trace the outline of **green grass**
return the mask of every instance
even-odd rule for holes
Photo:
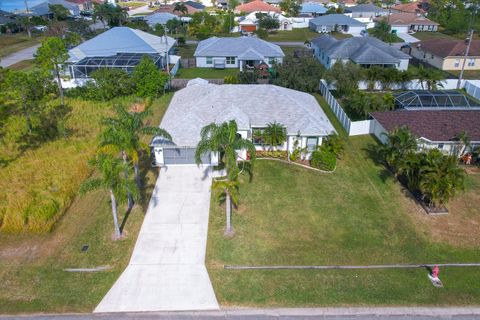
[[[186,44],[184,45],[180,45],[176,47],[177,49],[177,55],[179,55],[183,58],[192,58],[194,57],[194,53],[196,49],[197,45],[195,44]]]
[[[41,235],[15,235],[0,233],[0,313],[53,312],[91,312],[110,288],[127,265],[141,225],[151,192],[156,180],[157,170],[151,168],[149,161],[145,160],[142,164],[141,174],[144,181],[143,198],[129,215],[124,227],[125,239],[118,241],[112,241],[113,227],[108,194],[101,190],[87,194],[85,197],[75,197],[65,214],[52,233]],[[62,157],[70,156],[62,150],[70,142],[66,141],[48,149],[50,161],[59,166],[53,174],[58,174],[62,171],[74,170],[76,166],[83,166],[86,159],[82,158],[68,166],[62,165]],[[151,116],[148,122],[152,125],[158,125],[172,96],[169,94],[153,102]],[[63,271],[64,268],[88,268],[105,265],[110,267],[109,271],[94,273],[71,273]],[[96,113],[103,114],[106,107],[90,102],[82,105],[83,108],[99,109]],[[86,143],[94,144],[94,140],[87,136],[83,137],[86,131],[79,131],[76,139],[84,139]],[[82,122],[96,122],[99,116],[86,113]],[[125,206],[119,206],[120,222],[127,218],[124,214]],[[87,252],[80,252],[83,244],[91,245]],[[35,162],[25,156],[18,162]],[[13,188],[6,189],[2,187],[3,192],[14,192]],[[82,153],[80,148],[69,157],[77,157],[74,153]],[[144,137],[144,142],[149,142],[150,137]],[[106,105],[110,110],[113,102]]]
[[[175,78],[180,79],[191,79],[199,77],[206,79],[223,79],[227,76],[234,76],[239,73],[239,69],[228,68],[224,69],[202,68],[180,68],[177,74],[176,74]]]
[[[212,199],[207,250],[207,265],[219,302],[224,306],[260,306],[271,307],[361,305],[458,305],[477,304],[480,298],[480,287],[475,284],[480,275],[480,268],[465,269],[443,268],[440,273],[445,289],[433,288],[424,269],[400,270],[300,270],[264,271],[252,270],[238,271],[224,270],[222,265],[312,265],[465,262],[478,262],[478,249],[459,248],[445,243],[431,241],[429,232],[416,227],[416,207],[408,201],[391,175],[371,159],[369,151],[377,142],[370,136],[350,137],[346,153],[333,174],[324,174],[274,161],[256,161],[253,181],[249,183],[245,177],[241,178],[239,207],[233,216],[233,225],[236,231],[235,237],[229,240],[223,236],[224,210]],[[467,193],[471,196],[480,185],[478,176],[474,187],[470,187]],[[480,215],[477,203],[469,205],[478,219]],[[459,212],[451,212],[451,218]]]
[[[19,71],[30,71],[34,69],[35,67],[34,60],[25,60],[18,62],[8,67],[10,69],[11,69]]]
[[[463,75],[463,79],[479,80],[480,78],[480,70],[465,70]],[[460,71],[456,71],[448,70],[444,72],[446,72],[452,75],[457,78],[459,77],[460,73]]]
[[[427,40],[459,40],[456,37],[439,32],[417,32],[413,34],[412,35],[412,36],[422,41]]]
[[[126,7],[135,8],[142,7],[148,5],[148,3],[146,2],[140,2],[130,1],[128,2],[119,2],[118,5],[122,7]]]
[[[281,42],[294,41],[304,42],[310,40],[319,36],[320,34],[312,31],[308,28],[300,28],[296,29],[292,29],[291,31],[275,31],[269,34],[266,40],[269,41],[277,41]]]
[[[31,47],[41,42],[42,36],[33,36],[30,39],[26,34],[20,33],[13,35],[6,35],[4,34],[0,35],[0,58],[7,56],[13,53],[29,47]]]

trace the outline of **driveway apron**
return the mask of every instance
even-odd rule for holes
[[[126,269],[97,307],[94,312],[130,312],[153,311],[195,310],[215,310],[219,308],[205,265],[205,253],[206,249],[212,175],[210,168],[199,168],[195,166],[175,166],[161,169],[154,191],[129,264]]]

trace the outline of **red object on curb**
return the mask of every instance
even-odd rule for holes
[[[438,278],[439,272],[439,268],[436,264],[433,269],[431,275],[433,276],[431,277]]]

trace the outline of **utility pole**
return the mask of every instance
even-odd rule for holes
[[[473,34],[474,30],[472,28],[469,33],[468,39],[468,43],[466,48],[461,70],[457,84],[457,89],[461,89],[461,85],[465,67],[468,56],[470,50],[471,44],[473,38]]]
[[[27,22],[26,25],[27,33],[29,37],[30,38],[31,38],[30,23],[29,10],[27,0],[24,0],[25,7],[26,11],[26,17],[25,17]]]

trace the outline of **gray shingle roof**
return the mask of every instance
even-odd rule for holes
[[[74,62],[78,61],[86,57],[99,56],[112,56],[118,53],[156,53],[163,54],[175,44],[175,39],[168,37],[166,42],[165,37],[159,37],[139,30],[126,27],[114,27],[68,51],[70,56],[69,61]]]
[[[388,10],[378,7],[372,4],[362,4],[355,6],[351,7],[347,7],[345,10],[345,12],[352,12],[350,13],[357,12],[371,12],[375,13],[380,12],[388,12]]]
[[[195,57],[200,57],[213,56],[224,57],[233,56],[237,57],[243,54],[254,51],[256,56],[271,57],[284,57],[284,53],[279,46],[258,38],[250,37],[228,37],[222,38],[216,37],[212,37],[202,41],[200,41],[194,54]]]
[[[78,5],[72,3],[65,0],[47,0],[29,8],[30,14],[28,15],[39,16],[46,15],[50,13],[49,4],[52,5],[58,4],[63,6],[70,11],[75,15],[79,15],[80,14],[80,10],[78,6]]]
[[[317,26],[331,26],[338,25],[359,26],[357,27],[365,26],[365,24],[347,16],[342,14],[330,14],[322,16],[321,16],[314,19],[310,20],[310,24],[311,22]]]
[[[162,121],[160,126],[169,132],[172,136],[174,143],[179,146],[196,146],[200,138],[200,129],[211,122],[220,123],[231,120],[237,121],[239,129],[247,130],[254,126],[265,126],[270,122],[276,121],[286,126],[288,135],[295,135],[299,132],[303,135],[323,136],[335,132],[332,125],[314,97],[306,93],[271,85],[228,85],[199,84],[188,86],[180,91],[176,92]]]
[[[150,26],[154,26],[157,24],[166,25],[167,21],[175,19],[180,19],[177,16],[171,13],[165,12],[157,12],[152,14],[145,17],[144,19]]]
[[[410,59],[410,56],[395,48],[373,37],[366,36],[364,37],[354,37],[342,40],[338,40],[329,35],[323,35],[312,40],[312,43],[325,53],[328,57],[336,59],[350,59],[358,63],[398,63],[400,59]]]

